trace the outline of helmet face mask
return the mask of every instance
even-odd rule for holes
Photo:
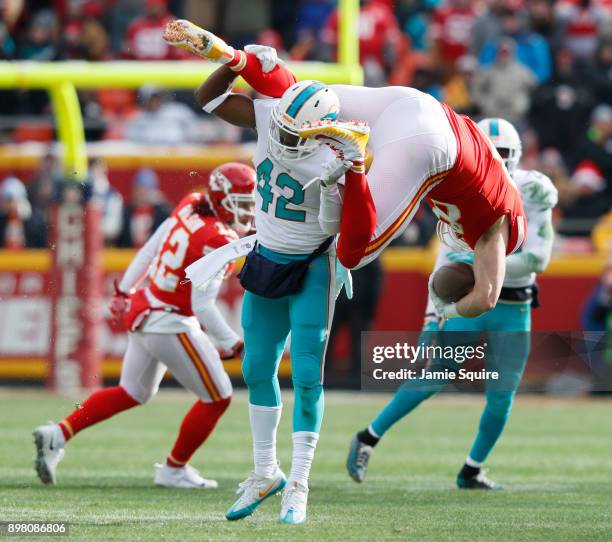
[[[255,215],[254,212],[255,202],[253,194],[230,193],[221,201],[221,205],[232,214],[233,218],[229,225],[241,235],[245,234],[253,229],[254,219]]]
[[[313,139],[301,138],[298,131],[306,122],[316,122],[323,119],[336,119],[339,112],[339,101],[332,89],[320,82],[307,80],[298,82],[287,89],[272,109],[270,120],[270,127],[268,141],[268,151],[273,158],[279,161],[298,161],[313,155],[320,146],[320,142]]]
[[[315,140],[302,138],[298,135],[297,129],[281,121],[276,105],[272,112],[270,123],[270,131],[268,141],[268,151],[274,158],[280,161],[284,160],[291,161],[301,160],[312,155],[321,144]]]

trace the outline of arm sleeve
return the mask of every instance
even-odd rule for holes
[[[224,268],[210,281],[204,290],[200,290],[192,288],[191,302],[193,311],[215,344],[222,349],[227,350],[236,344],[240,339],[239,337],[228,324],[220,312],[216,304],[216,300],[225,274],[226,268]]]
[[[339,233],[340,229],[340,224],[342,205],[342,198],[337,182],[328,187],[321,184],[320,191],[320,206],[318,220],[322,230],[329,235],[335,235]]]
[[[157,229],[153,235],[138,252],[126,270],[118,286],[122,292],[128,292],[137,285],[149,269],[150,266],[170,227],[171,219],[166,219]]]
[[[506,273],[509,278],[517,276],[521,276],[532,272],[539,273],[543,272],[547,267],[551,257],[553,242],[552,210],[548,208],[533,213],[529,213],[528,218],[528,224],[525,242],[520,252],[508,256],[506,260]]]

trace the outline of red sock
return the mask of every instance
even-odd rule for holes
[[[368,245],[375,231],[376,223],[376,210],[367,182],[366,174],[349,170],[345,176],[345,186],[340,226],[340,236],[338,242],[337,254],[340,261],[346,268],[354,268],[364,256]]]
[[[185,416],[181,425],[178,437],[171,452],[168,456],[166,462],[170,467],[179,468],[188,463],[195,451],[199,448],[212,432],[220,418],[230,404],[231,397],[210,403],[196,402]]]
[[[298,81],[295,77],[283,64],[278,64],[273,70],[268,73],[263,72],[260,62],[255,55],[241,51],[236,51],[236,57],[226,65],[231,68],[242,76],[245,81],[254,89],[261,94],[275,98],[281,97],[285,90]],[[236,68],[241,62],[243,57],[240,55],[244,55],[246,59],[245,65],[240,68]]]
[[[120,386],[119,386],[99,390],[90,395],[81,406],[76,409],[59,424],[62,431],[67,441],[83,429],[102,421],[118,413],[140,404],[134,399]]]

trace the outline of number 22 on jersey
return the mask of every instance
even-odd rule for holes
[[[189,245],[190,239],[190,234],[173,216],[168,230],[169,232],[161,246],[156,258],[151,275],[152,282],[161,290],[169,292],[174,292],[178,285],[180,278],[182,269]]]
[[[274,166],[272,161],[267,157],[257,168],[257,189],[262,200],[261,208],[264,213],[269,213],[272,205],[275,217],[285,220],[300,222],[305,222],[305,211],[298,210],[287,208],[288,204],[298,206],[304,202],[304,191],[302,185],[286,173],[279,173],[273,183],[271,177]],[[287,197],[282,194],[287,194],[287,190],[291,193]]]

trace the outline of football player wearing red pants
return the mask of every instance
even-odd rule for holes
[[[303,100],[294,77],[277,59],[273,49],[255,45],[246,46],[244,51],[234,49],[213,34],[186,21],[175,21],[167,25],[164,37],[167,42],[223,64],[196,91],[196,98],[206,111],[238,126],[253,127],[255,122],[255,104],[248,96],[230,92],[235,78],[240,75],[258,92],[277,100],[271,131],[289,153],[299,159],[302,150],[314,141],[327,144],[344,163],[345,168],[324,183],[327,189],[345,175],[338,188],[342,198],[337,256],[346,268],[361,267],[377,257],[391,241],[401,235],[412,219],[421,201],[426,199],[439,219],[439,235],[447,244],[474,252],[475,288],[457,303],[445,304],[429,289],[442,318],[476,317],[492,309],[498,300],[505,274],[505,256],[518,251],[525,239],[526,220],[519,192],[509,175],[499,154],[484,134],[471,119],[456,113],[427,94],[408,87],[369,88],[346,85],[321,85],[319,92],[334,92],[340,104],[339,117],[313,126],[297,126],[299,107]],[[370,126],[368,148],[373,157],[367,176],[363,170],[359,133],[345,120],[363,120]]]
[[[215,303],[222,282],[230,270],[222,269],[203,290],[192,288],[190,282],[185,280],[185,268],[205,254],[238,239],[238,235],[248,232],[252,228],[255,180],[255,170],[243,164],[229,163],[216,168],[210,175],[206,192],[187,195],[137,254],[118,284],[109,308],[114,314],[122,318],[128,329],[128,346],[124,356],[119,386],[97,390],[62,421],[40,426],[34,432],[37,455],[35,463],[37,474],[44,484],[56,483],[55,469],[63,456],[66,444],[82,430],[128,409],[145,403],[155,396],[167,368],[182,386],[195,394],[197,400],[183,419],[178,436],[164,463],[155,465],[155,483],[160,486],[180,488],[217,488],[217,481],[205,479],[188,463],[194,453],[206,440],[229,405],[232,393],[231,383],[221,361],[241,354],[244,344],[222,317]]]

